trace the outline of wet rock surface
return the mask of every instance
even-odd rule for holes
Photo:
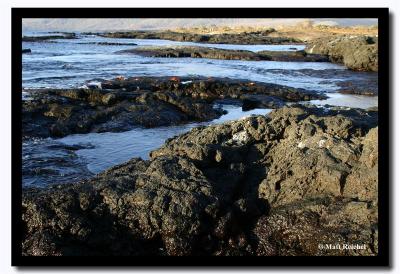
[[[22,53],[31,53],[31,49],[27,48],[28,49],[22,49]]]
[[[118,53],[130,53],[150,57],[188,58],[207,58],[212,59],[235,60],[267,61],[286,61],[309,62],[328,62],[329,60],[326,56],[315,54],[308,54],[303,51],[265,51],[255,52],[244,50],[231,50],[214,48],[191,46],[178,46],[174,47],[140,47],[133,49],[123,50]]]
[[[306,50],[306,52],[314,54],[321,54],[328,55],[332,62],[341,63],[353,70],[368,71],[378,71],[378,37],[360,36],[333,36],[331,37],[324,37],[309,41]]]
[[[378,165],[377,112],[335,107],[328,109],[312,106],[297,105],[276,110],[266,116],[255,116],[216,126],[200,127],[180,136],[167,140],[164,146],[152,152],[150,160],[133,159],[106,171],[89,180],[42,189],[25,189],[23,193],[23,255],[275,255],[377,255],[377,171]],[[338,244],[360,244],[361,249],[320,249],[317,244]]]
[[[134,77],[128,79],[120,78],[86,86],[86,88],[76,89],[59,89],[29,90],[30,100],[24,100],[22,105],[23,119],[23,138],[36,137],[60,137],[75,133],[126,131],[138,126],[151,127],[175,125],[195,121],[208,121],[217,118],[223,114],[223,109],[215,108],[213,102],[218,99],[232,98],[241,100],[243,95],[267,95],[263,97],[252,96],[253,107],[269,107],[280,106],[285,102],[292,102],[327,98],[320,93],[273,84],[219,78],[163,77]],[[251,108],[249,103],[247,109]]]
[[[161,39],[186,42],[199,42],[219,44],[295,44],[302,43],[302,41],[294,38],[286,37],[270,37],[269,35],[275,31],[273,28],[268,30],[230,34],[226,33],[220,34],[207,34],[185,33],[169,31],[142,31],[120,32],[98,33],[85,33],[83,34],[98,35],[103,37],[114,38],[148,39]]]

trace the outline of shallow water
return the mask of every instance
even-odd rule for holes
[[[306,103],[314,104],[319,105],[325,105],[342,106],[354,108],[361,108],[366,109],[379,106],[378,105],[378,97],[376,96],[371,96],[355,95],[335,93],[330,93],[326,95],[330,98],[323,100],[312,100]]]
[[[124,162],[134,157],[140,157],[148,160],[150,152],[162,146],[167,139],[189,131],[194,127],[214,124],[218,124],[238,119],[252,115],[264,115],[270,112],[272,109],[256,109],[249,111],[242,111],[241,107],[236,105],[225,105],[215,105],[224,109],[229,113],[209,122],[193,123],[176,126],[152,128],[137,128],[129,131],[116,133],[115,132],[80,134],[69,135],[63,138],[54,140],[50,138],[38,140],[31,140],[23,143],[23,186],[43,187],[49,184],[69,182],[77,181],[91,176],[113,166]]]
[[[138,128],[127,132],[115,133],[110,132],[102,133],[77,134],[68,136],[58,140],[63,143],[69,145],[77,145],[83,143],[89,143],[95,147],[93,148],[77,150],[77,155],[81,157],[87,164],[88,169],[93,173],[97,173],[115,165],[126,161],[134,157],[140,157],[148,160],[150,152],[162,146],[167,139],[184,133],[195,127],[213,124],[218,124],[238,119],[252,115],[264,115],[270,112],[272,109],[256,109],[244,112],[239,106],[228,105],[224,105],[223,109],[227,110],[228,114],[222,116],[210,122],[196,123],[192,123],[184,125],[153,128]]]
[[[22,142],[22,182],[23,186],[45,186],[49,184],[69,182],[72,182],[93,176],[87,167],[84,159],[78,156],[75,152],[79,149],[90,148],[91,144],[83,144],[68,146],[54,140],[49,138],[45,139],[33,139]]]
[[[208,44],[151,39],[121,39],[105,38],[94,36],[82,36],[82,39],[58,39],[57,43],[43,42],[23,42],[23,48],[30,48],[33,53],[23,54],[22,59],[23,72],[22,77],[23,88],[60,88],[81,86],[83,82],[98,78],[108,79],[121,75],[128,77],[141,75],[152,76],[169,76],[174,75],[179,76],[192,75],[222,77],[226,77],[266,82],[323,91],[332,91],[338,88],[333,81],[342,79],[332,79],[332,83],[320,83],[320,78],[309,76],[295,76],[288,74],[281,74],[271,73],[268,71],[282,68],[289,70],[311,69],[316,70],[333,69],[344,70],[343,66],[330,63],[306,62],[243,61],[237,60],[224,60],[185,58],[160,58],[144,57],[136,55],[116,53],[118,51],[135,47],[131,45],[112,46],[108,45],[84,44],[81,43],[104,42],[136,43],[140,46],[192,45],[230,49],[250,50],[254,51],[265,50],[286,50],[290,48],[303,49],[305,45],[246,45]]]
[[[108,79],[120,75],[128,77],[144,75],[151,76],[185,76],[189,75],[225,77],[280,84],[295,87],[326,92],[329,98],[325,100],[314,100],[306,103],[323,104],[351,107],[366,108],[377,106],[379,97],[352,95],[335,93],[339,88],[336,83],[349,80],[363,81],[369,75],[345,70],[343,66],[330,63],[220,60],[185,58],[157,58],[145,57],[129,54],[119,54],[115,52],[135,47],[131,45],[113,46],[80,43],[103,42],[136,43],[140,46],[191,45],[256,51],[265,50],[288,50],[293,47],[303,49],[304,45],[244,45],[206,44],[160,40],[124,39],[103,38],[95,36],[82,36],[82,39],[59,40],[55,43],[23,43],[23,48],[31,48],[32,54],[22,54],[23,67],[22,78],[23,88],[57,88],[78,87],[94,79]],[[118,133],[96,133],[71,135],[60,139],[29,140],[23,143],[23,186],[45,186],[49,184],[75,181],[89,177],[114,165],[122,163],[134,157],[149,158],[149,152],[163,145],[166,139],[184,133],[197,126],[209,125],[237,119],[254,114],[266,115],[271,109],[255,109],[244,113],[239,105],[216,105],[225,109],[229,112],[214,121],[175,126],[146,129],[139,127],[130,131]]]

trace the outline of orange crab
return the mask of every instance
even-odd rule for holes
[[[119,81],[125,80],[125,77],[123,76],[117,76],[115,79]]]
[[[170,81],[180,82],[180,78],[175,76],[174,76],[170,78]]]

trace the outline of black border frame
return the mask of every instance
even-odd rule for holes
[[[389,266],[390,261],[389,254],[389,190],[390,186],[389,153],[389,126],[390,122],[389,99],[390,95],[389,76],[389,8],[383,8],[12,8],[12,103],[12,227],[12,266],[158,266],[223,266],[227,267],[238,266],[282,266],[286,267],[299,266]],[[155,260],[151,257],[98,257],[92,256],[80,257],[76,256],[54,257],[46,257],[22,256],[22,168],[22,131],[21,114],[22,104],[20,92],[22,85],[22,59],[21,54],[22,18],[378,18],[379,64],[379,97],[378,101],[379,113],[379,173],[378,227],[379,231],[378,238],[379,252],[377,256],[371,257],[348,257],[344,256],[336,257],[316,257],[312,256],[284,257],[204,257],[199,260],[195,257],[159,257]]]

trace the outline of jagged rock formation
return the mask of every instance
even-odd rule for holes
[[[378,144],[377,112],[340,108],[329,109],[299,105],[275,110],[268,116],[255,116],[220,125],[196,128],[186,134],[167,140],[164,146],[152,152],[150,160],[133,159],[80,183],[55,186],[48,189],[25,189],[23,193],[23,253],[27,255],[377,255],[377,192]],[[337,244],[360,244],[361,249],[320,249],[318,244]]]

